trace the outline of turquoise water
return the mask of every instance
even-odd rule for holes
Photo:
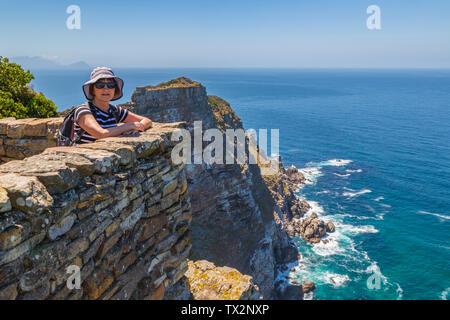
[[[227,100],[242,119],[246,128],[278,128],[280,132],[280,153],[285,165],[295,164],[311,182],[301,188],[298,195],[311,203],[314,211],[326,221],[334,221],[337,231],[329,235],[327,244],[306,244],[300,239],[296,239],[303,257],[290,276],[300,281],[313,280],[318,288],[309,299],[446,299],[450,288],[450,242],[448,238],[450,230],[450,70],[304,70],[156,69],[150,70],[116,69],[116,73],[125,79],[125,97],[118,102],[129,101],[135,86],[154,84],[179,76],[187,76],[204,84],[209,94],[215,94]],[[83,102],[81,85],[89,75],[84,72],[37,71],[34,85],[60,106],[60,110]]]

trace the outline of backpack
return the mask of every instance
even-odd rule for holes
[[[57,146],[72,146],[80,143],[81,138],[85,131],[81,127],[78,133],[74,133],[75,115],[76,110],[80,107],[88,105],[95,119],[96,112],[92,102],[88,101],[79,106],[74,108],[66,115],[60,128],[58,134],[57,142]],[[116,121],[116,125],[119,121],[119,116],[116,111],[116,109],[110,106],[109,110],[113,115]]]

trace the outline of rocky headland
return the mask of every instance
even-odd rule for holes
[[[312,207],[294,194],[306,180],[296,166],[285,168],[281,162],[278,172],[262,174],[263,164],[236,163],[232,164],[188,164],[180,168],[169,162],[168,155],[174,144],[167,141],[175,128],[185,128],[193,133],[196,121],[201,121],[203,130],[217,128],[225,136],[227,129],[244,129],[244,125],[228,102],[219,97],[208,95],[204,86],[187,78],[179,78],[155,86],[137,87],[130,101],[121,106],[152,119],[156,127],[141,138],[107,138],[78,149],[50,150],[55,144],[56,132],[63,119],[0,119],[0,156],[5,165],[0,166],[3,182],[0,186],[0,275],[16,268],[14,275],[0,280],[0,298],[31,297],[67,297],[69,293],[55,290],[53,286],[62,286],[62,278],[39,269],[48,259],[44,256],[34,265],[29,263],[28,252],[39,250],[52,254],[53,247],[68,247],[77,241],[83,244],[69,258],[91,272],[85,278],[84,292],[70,297],[91,299],[102,298],[226,299],[302,299],[304,292],[315,289],[314,283],[281,283],[276,281],[279,271],[288,264],[299,260],[300,256],[292,238],[298,236],[311,243],[317,242],[329,232],[334,232],[334,226],[320,219],[313,213],[305,217]],[[45,203],[45,211],[37,205],[38,214],[16,199],[19,186],[7,184],[7,176],[13,173],[18,176],[32,176],[43,183],[42,189],[48,198],[29,200]],[[89,234],[89,241],[83,241],[83,227],[94,213],[100,211],[106,216],[111,208],[120,207],[116,218],[110,218]],[[39,224],[52,209],[53,201],[62,207],[67,200],[61,192],[70,193],[72,206],[39,229]],[[117,199],[101,192],[102,188],[112,186],[125,179],[128,193],[121,194],[121,186],[116,186]],[[38,286],[28,289],[20,284],[32,274],[42,275],[46,275]],[[71,191],[85,188],[83,184],[94,184],[92,198],[85,197]],[[62,253],[53,269],[58,272],[69,263]],[[117,162],[110,168],[102,169],[101,160],[110,158]],[[34,169],[28,157],[34,155],[41,163]],[[35,226],[34,233],[22,233],[30,223]],[[256,151],[246,138],[245,149],[250,153]],[[159,137],[161,144],[152,146],[153,137]],[[144,269],[155,270],[150,278],[145,275]],[[12,211],[19,212],[16,221],[10,217]],[[138,249],[145,239],[146,249]],[[119,231],[113,232],[116,225],[122,226]],[[130,271],[118,270],[125,265]],[[127,284],[137,273],[138,278]],[[23,192],[34,193],[25,187]],[[116,249],[105,255],[112,246]],[[166,172],[173,167],[175,173]]]

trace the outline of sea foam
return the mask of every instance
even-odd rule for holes
[[[346,174],[332,173],[335,175],[339,177],[345,178],[350,176],[350,174]]]
[[[369,189],[365,189],[357,192],[345,192],[341,195],[346,196],[351,198],[356,197],[357,197],[363,194],[367,193],[371,193],[372,191]]]
[[[330,160],[318,162],[311,162],[306,165],[309,166],[320,166],[318,167],[327,166],[345,166],[350,163],[354,161],[351,160],[339,159],[332,159]]]
[[[441,293],[441,300],[447,300],[447,297],[450,290],[450,287],[446,289]]]
[[[419,214],[423,214],[436,216],[437,217],[441,219],[442,220],[450,220],[450,216],[445,215],[441,214],[435,213],[424,211],[418,211]]]
[[[337,288],[342,286],[351,281],[350,277],[347,275],[338,274],[329,272],[326,272],[324,276],[324,282],[329,284],[333,285],[334,288]]]
[[[350,170],[352,169],[347,169],[346,172],[353,173],[358,172],[356,173],[360,173],[364,171],[362,169]]]

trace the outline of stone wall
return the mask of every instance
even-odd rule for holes
[[[184,123],[162,124],[155,123],[153,128],[136,137],[119,137],[103,139],[96,142],[75,147],[61,147],[49,148],[40,154],[0,165],[0,299],[165,299],[189,297],[184,275],[188,267],[187,258],[191,249],[189,228],[191,215],[184,164],[174,165],[170,159],[170,152],[173,146],[169,136]],[[1,121],[0,133],[8,155],[9,146],[13,146],[12,139],[16,141],[50,141],[49,133],[57,119],[39,122],[39,130],[31,131],[35,120],[9,120]],[[67,267],[77,265],[81,271],[81,289],[69,289],[66,282],[72,274],[67,272]],[[33,142],[29,143],[24,149],[32,150]]]
[[[5,119],[0,119],[0,164],[11,160],[18,159],[20,160],[40,153],[49,147],[55,147],[56,145],[57,134],[60,126],[64,118],[33,119],[35,118],[27,119],[3,118]]]

